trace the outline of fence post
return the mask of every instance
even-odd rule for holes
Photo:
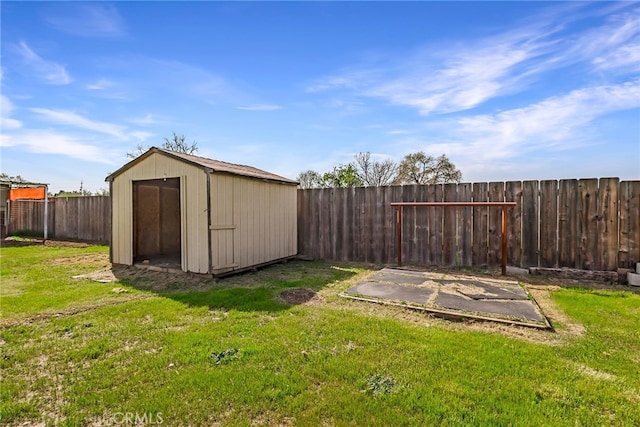
[[[48,240],[48,186],[45,185],[45,195],[44,216],[44,240]]]

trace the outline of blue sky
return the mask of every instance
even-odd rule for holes
[[[356,152],[369,151],[376,157],[400,160],[405,154],[421,150],[433,155],[446,154],[461,169],[464,182],[483,181],[609,177],[640,180],[640,3],[464,2],[260,2],[121,2],[1,2],[1,171],[50,184],[53,191],[86,188],[92,191],[107,187],[103,179],[127,161],[125,154],[138,144],[158,146],[174,131],[198,142],[200,156],[251,165],[292,178],[307,168],[323,172],[338,164],[350,162]]]

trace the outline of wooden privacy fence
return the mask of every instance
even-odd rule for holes
[[[48,212],[48,238],[89,241],[99,243],[109,243],[111,231],[111,207],[110,196],[88,196],[86,197],[75,197],[53,198],[49,199]],[[9,234],[21,231],[42,234],[44,230],[44,208],[45,202],[41,200],[17,200],[10,202],[9,225]]]
[[[633,266],[640,261],[640,181],[621,181],[617,178],[528,181],[375,187],[298,190],[298,249],[300,254],[321,259],[378,263],[394,263],[398,254],[395,209],[389,204],[396,202],[516,202],[516,206],[508,210],[507,235],[507,261],[509,265],[523,267],[566,267],[590,270],[614,270]],[[501,209],[489,207],[466,207],[443,209],[431,207],[418,209],[409,207],[403,210],[402,233],[402,253],[405,264],[475,266],[500,264],[501,237]]]

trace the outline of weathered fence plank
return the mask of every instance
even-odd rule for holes
[[[501,263],[501,217],[502,209],[500,208],[493,207],[488,209],[489,218],[488,229],[488,250],[487,259],[488,265],[495,265]],[[504,182],[491,182],[489,185],[489,201],[496,202],[504,202]]]
[[[624,181],[620,183],[619,196],[620,203],[619,208],[620,212],[619,225],[619,234],[618,267],[623,268],[635,268],[636,263],[640,262],[640,181]]]
[[[507,218],[507,237],[508,241],[507,250],[507,261],[508,265],[522,267],[522,224],[521,220],[522,202],[522,182],[518,181],[510,181],[505,184],[505,201],[518,203],[515,207],[508,209]]]
[[[577,268],[577,263],[578,222],[579,224],[577,199],[578,193],[578,180],[573,179],[559,181],[559,188],[558,215],[558,267]]]
[[[597,245],[597,209],[598,179],[581,179],[578,184],[579,188],[578,211],[579,218],[578,225],[579,240],[578,263],[578,268],[582,269],[591,270],[597,269],[596,265]]]
[[[428,264],[435,265],[442,265],[442,254],[443,238],[442,234],[443,216],[443,209],[434,207],[426,209],[429,211],[429,255]],[[440,184],[428,185],[427,191],[428,201],[438,202],[443,200],[443,186]]]
[[[617,270],[618,226],[618,194],[619,178],[602,178],[599,182],[598,199],[597,203],[598,211],[597,225],[598,243],[598,250],[596,260],[596,270]]]
[[[473,230],[472,226],[473,212],[473,207],[463,207],[458,209],[458,226],[457,230],[458,240],[458,245],[457,258],[459,265],[466,266],[472,266],[472,244]],[[458,201],[465,202],[472,202],[472,183],[462,183],[458,185]]]
[[[408,264],[416,264],[420,262],[417,257],[417,251],[418,237],[416,227],[416,207],[403,207],[403,241],[402,239],[403,246],[402,250],[404,262]],[[415,196],[416,186],[412,185],[406,185],[402,187],[402,202],[411,202],[415,201]]]
[[[459,208],[444,207],[430,208],[431,209],[437,209],[442,211],[443,219],[443,264],[446,265],[452,266],[457,264],[456,256],[457,254],[457,216]],[[445,184],[443,188],[444,192],[444,202],[454,202],[458,201],[457,184],[453,183]]]
[[[539,258],[540,266],[545,267],[557,267],[557,239],[558,235],[557,228],[557,215],[558,211],[557,194],[558,184],[556,180],[546,180],[540,182],[540,209]]]
[[[538,254],[539,236],[538,232],[539,216],[539,181],[524,181],[522,195],[522,267],[531,267],[539,265],[538,258]]]
[[[473,211],[473,256],[472,254],[473,265],[486,265],[488,260],[488,252],[487,248],[488,244],[488,207],[475,207]],[[483,202],[488,201],[488,183],[473,183],[473,188],[472,193],[474,202]]]
[[[416,226],[416,233],[418,241],[417,252],[417,259],[423,263],[429,259],[429,244],[430,240],[429,235],[429,209],[422,208],[417,210],[416,218],[415,222]],[[428,199],[428,186],[420,185],[416,188],[415,200],[419,202],[426,202]]]

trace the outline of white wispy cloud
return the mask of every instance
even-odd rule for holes
[[[59,5],[55,8],[49,8],[44,10],[44,20],[55,29],[64,33],[86,37],[117,37],[125,35],[125,28],[124,21],[114,5],[99,3],[76,3],[72,2]]]
[[[67,71],[65,66],[52,61],[46,60],[35,52],[23,41],[22,41],[13,47],[21,58],[28,69],[39,78],[51,84],[60,85],[66,85],[71,83],[72,79]]]
[[[132,118],[129,120],[130,122],[138,125],[145,126],[154,124],[158,123],[154,116],[150,113],[147,113],[145,116],[136,118]]]
[[[23,147],[30,152],[40,154],[55,154],[91,162],[111,165],[115,163],[111,159],[115,157],[111,155],[105,149],[92,142],[86,141],[74,136],[69,135],[50,130],[30,130],[10,135],[4,134],[0,140],[0,145],[4,147]]]
[[[10,130],[17,129],[22,127],[22,122],[18,120],[11,117],[14,108],[12,103],[9,98],[1,94],[0,95],[0,127],[4,130]]]
[[[525,107],[508,110],[493,114],[476,115],[443,121],[438,125],[446,142],[434,144],[417,141],[405,141],[409,146],[435,153],[445,153],[458,159],[463,170],[471,171],[514,158],[527,153],[545,150],[558,151],[573,149],[585,144],[592,144],[600,135],[594,134],[592,125],[595,120],[618,111],[640,108],[640,79],[619,84],[594,86],[575,90],[560,96],[551,97]]]
[[[37,114],[41,118],[52,123],[59,125],[66,125],[109,135],[126,140],[127,138],[124,132],[125,128],[122,126],[106,122],[97,121],[91,120],[74,112],[65,110],[56,110],[44,108],[30,108],[30,111]]]
[[[151,132],[130,129],[126,126],[108,122],[92,120],[86,117],[71,111],[42,108],[30,108],[29,110],[34,113],[41,119],[57,126],[65,126],[85,131],[88,131],[111,136],[120,141],[130,141],[143,142],[156,135]]]
[[[102,98],[120,100],[129,100],[130,98],[128,91],[123,88],[122,85],[112,80],[104,78],[101,78],[84,86],[91,94]]]
[[[86,87],[87,89],[96,91],[100,91],[113,88],[115,84],[114,83],[114,82],[108,79],[102,78],[92,83],[87,84]]]
[[[280,110],[283,108],[281,106],[272,104],[254,104],[250,105],[244,106],[235,107],[240,110],[253,111],[275,111]]]
[[[154,136],[155,136],[155,134],[150,132],[140,131],[134,131],[129,133],[130,137],[134,138],[135,139],[139,142],[143,142]]]
[[[599,26],[588,30],[574,32],[569,38],[566,33],[566,27],[573,25],[575,20],[592,18],[598,11],[578,15],[567,13],[567,7],[579,11],[583,5],[571,5],[550,11],[514,29],[476,40],[461,40],[445,44],[433,44],[414,50],[411,54],[399,57],[389,56],[372,63],[356,65],[312,83],[306,90],[313,92],[336,90],[346,90],[359,96],[383,99],[392,104],[414,108],[422,115],[458,112],[474,108],[494,98],[521,92],[547,72],[576,64],[586,66],[586,72],[604,70],[621,73],[638,70],[640,61],[636,60],[640,38],[640,9],[618,9]]]

